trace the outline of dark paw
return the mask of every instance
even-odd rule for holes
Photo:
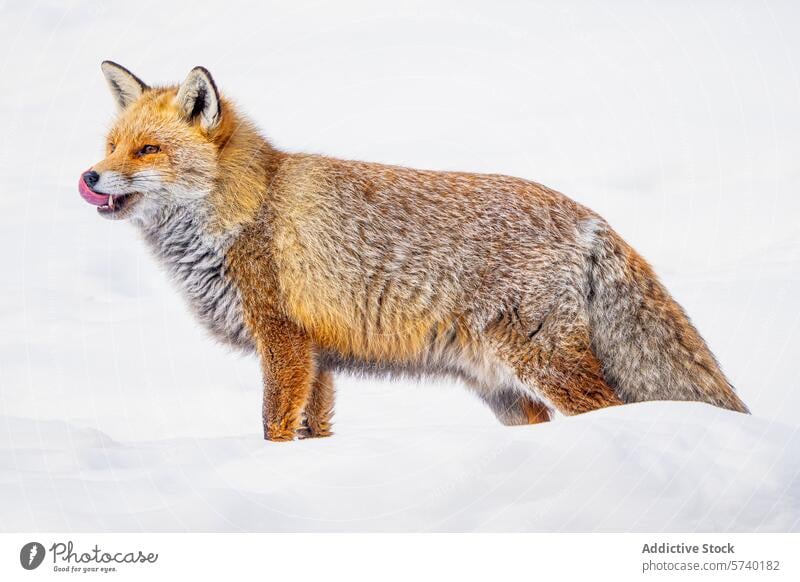
[[[301,439],[330,437],[333,433],[330,426],[310,426],[305,424],[299,428],[297,432],[297,437]]]

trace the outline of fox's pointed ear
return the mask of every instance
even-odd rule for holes
[[[203,67],[198,66],[192,69],[180,87],[176,98],[177,102],[190,122],[198,121],[203,130],[208,131],[214,128],[220,122],[221,113],[220,97],[215,83],[209,72]]]
[[[101,63],[101,68],[120,110],[124,109],[139,98],[143,92],[149,88],[144,82],[128,70],[120,65],[111,61],[106,60]]]

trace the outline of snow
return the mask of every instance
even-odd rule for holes
[[[373,425],[344,422],[335,438],[270,446],[251,433],[237,436],[181,438],[122,443],[95,429],[80,428],[65,422],[5,418],[15,449],[3,448],[0,458],[4,471],[1,489],[3,504],[4,523],[23,530],[204,531],[538,531],[787,530],[795,528],[800,505],[796,485],[800,454],[800,436],[795,429],[691,403],[646,403],[625,409],[605,410],[543,426],[506,428],[477,422],[441,425],[404,422]]]
[[[0,21],[0,265],[0,531],[796,531],[800,530],[800,384],[797,373],[800,281],[800,198],[797,194],[800,123],[796,25],[800,7],[790,2],[525,4],[439,3],[260,3],[257,7],[226,3],[116,5],[98,2],[8,4]],[[98,68],[103,58],[113,58],[153,84],[180,80],[193,65],[203,64],[280,148],[430,168],[498,172],[531,178],[557,188],[602,213],[649,260],[693,318],[753,414],[747,417],[695,403],[648,403],[606,410],[532,427],[503,428],[481,404],[454,382],[396,382],[340,377],[334,438],[274,445],[260,439],[260,386],[257,363],[216,345],[202,332],[130,226],[101,220],[76,194],[77,175],[102,156],[103,134],[115,110]]]

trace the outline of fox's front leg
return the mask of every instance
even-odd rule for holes
[[[263,407],[263,416],[264,438],[273,441],[286,441],[293,440],[300,425],[303,411],[310,397],[312,382],[315,376],[315,367],[312,342],[296,325],[283,320],[270,318],[259,321],[256,342],[262,365],[264,386]]]
[[[303,438],[327,437],[332,435],[332,420],[334,401],[335,396],[333,382],[333,374],[327,370],[319,370],[313,380],[309,397],[304,413],[304,425],[299,434]]]

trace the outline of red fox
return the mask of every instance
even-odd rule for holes
[[[600,216],[556,191],[530,181],[508,176],[429,171],[279,151],[221,94],[207,69],[195,67],[180,86],[150,87],[124,67],[106,60],[101,67],[120,111],[107,139],[105,158],[80,177],[79,192],[105,218],[131,220],[166,267],[203,325],[218,339],[260,356],[263,373],[263,427],[265,439],[276,441],[331,435],[334,398],[332,372],[339,370],[388,375],[449,376],[461,379],[509,426],[549,421],[554,408],[567,416],[630,402],[667,399],[700,401],[741,412],[748,412],[699,334],[647,264]]]

